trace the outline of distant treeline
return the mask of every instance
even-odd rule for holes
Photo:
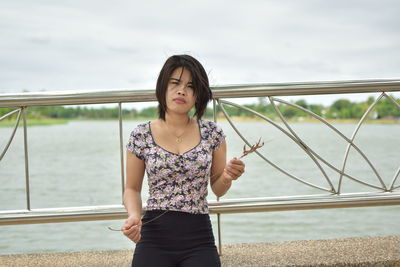
[[[29,107],[27,114],[28,118],[35,119],[53,118],[72,119],[113,119],[118,118],[119,114],[118,107],[108,108],[104,107],[100,108],[77,107],[59,106],[47,106],[43,107]],[[332,105],[326,107],[322,105],[309,104],[304,100],[299,100],[291,103],[295,104],[311,111],[325,118],[344,119],[359,119],[365,112],[371,104],[375,101],[374,97],[369,97],[367,101],[355,103],[345,99],[336,100]],[[369,117],[374,119],[387,118],[395,118],[400,119],[400,109],[389,100],[383,97],[378,103],[371,113]],[[158,117],[157,107],[148,107],[140,110],[132,109],[122,109],[122,115],[124,119],[131,119],[154,118]],[[252,104],[245,104],[244,106],[273,119],[277,117],[274,107],[263,98],[259,98],[258,103]],[[284,117],[289,118],[298,118],[300,117],[307,118],[312,116],[296,107],[284,104],[278,104],[277,107]],[[224,105],[225,109],[230,116],[243,117],[255,117],[255,115],[245,110],[239,109],[235,107]],[[13,108],[0,108],[0,117],[5,114],[13,110]],[[205,118],[212,118],[213,114],[212,109],[208,108],[205,114]],[[218,116],[222,116],[222,111],[218,108]],[[396,102],[400,103],[399,98]]]

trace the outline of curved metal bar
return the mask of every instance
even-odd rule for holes
[[[392,180],[390,187],[390,191],[400,187],[400,185],[396,187],[394,187],[394,185],[396,181],[399,176],[400,172],[400,166],[399,168],[395,174]],[[386,98],[387,98],[400,109],[400,104],[396,101],[389,95],[388,95],[385,93],[383,93]]]
[[[7,114],[0,119],[0,121],[6,117],[15,113],[18,112],[17,119],[16,118],[16,123],[13,130],[11,135],[3,151],[0,156],[0,162],[6,153],[9,147],[12,142],[19,124],[21,113],[21,109],[17,109],[19,110],[15,110]]]
[[[238,107],[248,111],[262,118],[272,124],[280,130],[290,138],[296,143],[300,146],[299,142],[284,129],[268,118],[259,113],[247,108],[234,103],[223,100],[217,100],[226,118],[232,127],[235,131],[248,146],[252,146],[251,145],[243,135],[238,130],[230,119],[229,116],[223,107],[221,103]],[[276,165],[270,161],[257,151],[254,152],[271,165],[283,173],[295,180],[302,183],[315,188],[318,189],[329,192],[334,194],[336,192],[313,184],[305,181],[289,173]]]
[[[1,117],[0,116],[0,121],[8,117],[9,116],[13,115],[15,113],[20,111],[20,109],[15,109],[17,110],[14,110],[6,114]]]
[[[291,106],[296,107],[309,114],[315,118],[319,120],[330,128],[349,143],[353,144],[352,145],[360,154],[368,163],[369,161],[362,151],[353,143],[342,133],[332,125],[323,118],[316,114],[302,107],[295,104],[290,103],[280,99],[274,98],[273,97],[274,100]],[[372,185],[368,183],[361,181],[342,171],[338,169],[322,158],[315,152],[309,147],[306,148],[312,152],[316,157],[322,161],[331,168],[337,172],[342,174],[350,179],[354,180],[354,181],[367,186],[377,189],[384,190],[384,189],[378,186]]]
[[[400,109],[400,103],[399,103],[395,100],[389,95],[388,96],[385,92],[381,93],[387,98]]]
[[[398,177],[399,177],[400,171],[400,166],[395,174],[393,179],[389,190],[391,191],[392,190],[396,188],[400,187],[400,185],[396,187],[394,187],[394,184]]]
[[[331,181],[327,175],[325,171],[319,163],[312,154],[308,151],[307,147],[303,141],[288,124],[284,117],[282,115],[278,108],[276,106],[272,98],[273,97],[268,97],[272,106],[282,121],[296,139],[298,140],[300,144],[300,148],[304,150],[314,162],[321,171],[323,175],[327,181],[332,191],[336,193],[336,191]]]
[[[354,130],[354,131],[351,137],[351,143],[348,144],[346,150],[345,155],[343,161],[342,172],[344,172],[349,152],[352,144],[359,129],[369,113],[375,106],[383,96],[383,94],[381,94],[374,102],[365,112]],[[373,170],[385,191],[387,191],[387,188],[385,184],[381,178],[379,174],[373,165],[367,159],[367,161],[372,169]],[[339,179],[338,191],[340,194],[341,185],[343,177],[341,173]]]

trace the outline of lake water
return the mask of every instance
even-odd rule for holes
[[[31,182],[31,208],[42,208],[76,206],[121,204],[121,178],[118,125],[118,121],[72,121],[65,125],[33,126],[28,128],[30,178]],[[400,235],[400,206],[378,207],[235,214],[222,216],[222,243],[263,242],[370,236]],[[106,226],[119,227],[124,220],[8,226],[0,226],[0,254],[68,251],[131,249],[135,245],[120,233],[109,231]],[[237,128],[254,144],[261,136],[264,140],[272,140],[259,150],[270,161],[295,176],[328,189],[328,183],[309,156],[289,138],[270,124],[262,122],[237,122]],[[288,177],[254,154],[244,158],[246,172],[223,198],[265,197],[322,194],[326,192],[305,185]],[[354,142],[371,161],[388,187],[400,163],[400,125],[367,124],[362,126]],[[0,210],[25,209],[25,189],[23,143],[23,131],[20,127],[8,152],[0,163]],[[314,151],[337,168],[341,168],[347,143],[338,135],[321,123],[291,123],[292,128]],[[346,166],[346,172],[368,183],[380,185],[372,170],[362,157],[352,148]],[[243,143],[227,122],[219,122],[227,136],[229,158],[241,155]],[[377,191],[345,178],[342,187],[342,193]],[[130,131],[140,122],[125,120],[124,125],[124,147],[128,139]],[[4,126],[0,131],[0,152],[4,147],[12,129]],[[347,137],[351,137],[356,124],[335,124]],[[320,162],[336,189],[339,175]],[[147,186],[143,187],[143,200],[147,198]],[[212,221],[216,235],[216,216],[212,215]],[[211,192],[208,199],[215,199]]]

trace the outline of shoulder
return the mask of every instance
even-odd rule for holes
[[[217,123],[213,121],[209,120],[202,120],[203,129],[211,138],[216,139],[214,138],[219,138],[220,136],[225,137],[225,134],[221,126]]]
[[[144,122],[140,123],[137,125],[135,125],[137,126],[133,129],[139,131],[145,129],[147,129],[149,124],[150,124],[150,121],[146,121],[148,122]]]
[[[204,131],[209,133],[213,136],[218,135],[224,135],[223,130],[220,126],[220,125],[213,121],[207,120],[201,120],[201,121]]]
[[[209,143],[211,149],[213,150],[217,150],[224,141],[226,136],[223,131],[222,129],[216,122],[208,120],[201,120],[201,123],[203,127],[203,131],[202,131],[205,135]]]
[[[145,134],[148,130],[148,128],[149,122],[144,122],[142,123],[141,123],[137,125],[136,126],[131,132],[131,135],[141,135]]]
[[[140,123],[132,130],[127,144],[126,147],[128,151],[130,151],[136,155],[139,159],[144,160],[145,158],[144,154],[144,150],[147,146],[147,141],[148,132],[147,128],[148,123]]]
[[[211,129],[221,129],[221,128],[216,122],[208,120],[201,119],[200,121],[204,128],[205,127]]]

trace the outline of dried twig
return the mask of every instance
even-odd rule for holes
[[[170,210],[165,210],[164,212],[148,221],[147,221],[143,223],[142,222],[142,226],[143,226],[157,219],[162,216]],[[116,229],[109,226],[107,228],[112,231],[122,231],[122,229]]]
[[[260,145],[261,139],[261,137],[258,142],[254,145],[251,146],[249,150],[246,150],[246,143],[243,148],[243,153],[240,157],[239,159],[255,151],[259,148],[263,146],[264,144],[264,143],[263,141]]]

